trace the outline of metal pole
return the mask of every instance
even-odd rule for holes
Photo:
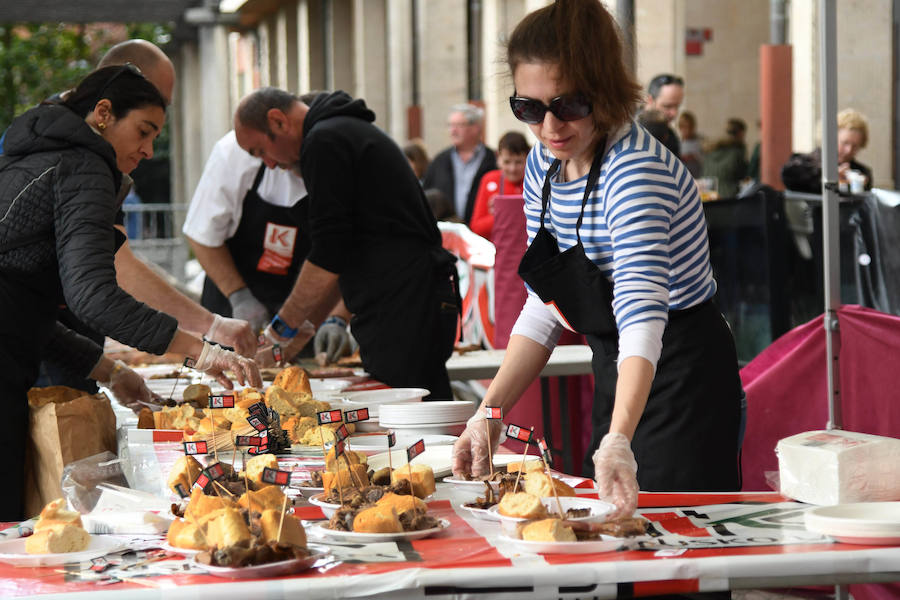
[[[839,256],[840,248],[839,225],[838,172],[836,142],[836,9],[834,0],[820,0],[819,6],[820,56],[822,124],[822,165],[823,191],[822,198],[824,278],[824,324],[826,331],[826,342],[829,416],[827,429],[840,429],[842,425],[839,373],[840,333],[837,310],[840,306],[840,267]]]
[[[634,44],[634,0],[617,0],[616,5],[616,14],[619,26],[623,36],[623,41],[625,48],[625,59],[627,67],[634,73],[636,73],[635,63],[636,63],[635,57],[636,51]]]

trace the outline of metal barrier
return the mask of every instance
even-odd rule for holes
[[[187,242],[181,231],[188,204],[151,203],[126,203],[121,207],[125,214],[124,225],[128,234],[130,248],[140,257],[157,265],[175,278],[178,282],[185,283],[185,264],[188,259],[189,251]]]

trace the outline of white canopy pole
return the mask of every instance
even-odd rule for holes
[[[824,280],[824,324],[826,331],[826,343],[829,418],[827,429],[840,429],[842,425],[839,372],[840,334],[837,310],[840,306],[840,257],[838,176],[836,132],[836,7],[834,0],[819,0],[819,39],[822,140],[821,154],[822,170],[822,201]]]

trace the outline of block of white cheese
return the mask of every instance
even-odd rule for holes
[[[799,501],[820,505],[829,505],[858,502],[889,501],[900,499],[900,440],[892,438],[840,430],[804,432],[778,441],[776,448],[779,463],[780,493]]]

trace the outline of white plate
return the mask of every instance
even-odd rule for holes
[[[249,579],[266,578],[298,573],[309,569],[319,560],[330,556],[328,547],[314,544],[310,544],[306,547],[312,551],[308,557],[245,567],[226,567],[206,565],[195,560],[193,561],[195,566],[206,571],[210,574],[215,576],[233,579]]]
[[[431,391],[423,388],[388,388],[390,389],[370,390],[364,390],[344,393],[340,395],[340,399],[348,404],[361,406],[385,404],[400,402],[418,402]]]
[[[430,401],[428,402],[408,402],[387,404],[381,407],[379,417],[382,421],[397,424],[440,423],[451,422],[455,423],[469,419],[475,413],[475,407],[471,402],[459,401]]]
[[[511,537],[500,535],[497,540],[514,547],[521,552],[548,554],[580,554],[612,552],[623,546],[623,539],[603,535],[599,540],[590,540],[571,542],[549,542],[527,541]]]
[[[830,536],[842,542],[854,544],[893,545],[900,545],[900,502],[870,502],[868,503],[854,503],[820,507],[808,510],[805,514],[805,523],[808,530]]]
[[[352,449],[359,450],[385,451],[388,449],[387,442],[387,437],[385,434],[363,435],[353,435],[348,439]],[[435,446],[450,445],[454,444],[458,437],[449,435],[431,435],[417,436],[406,433],[397,436],[397,442],[396,446],[408,446],[420,439],[424,440],[426,447]]]
[[[559,504],[564,512],[574,508],[589,508],[592,512],[587,516],[583,517],[571,518],[572,521],[596,522],[605,520],[606,516],[614,510],[615,506],[604,501],[585,498],[571,497],[559,497]],[[497,517],[504,531],[510,534],[514,534],[519,523],[529,520],[528,519],[506,516],[499,513],[499,504],[486,509]],[[541,502],[546,508],[550,518],[558,516],[557,497],[542,497]]]
[[[463,421],[448,423],[418,423],[414,424],[392,423],[380,421],[380,426],[387,429],[404,430],[417,433],[422,436],[427,435],[460,435],[465,429],[467,422]]]
[[[439,519],[439,526],[431,529],[416,531],[397,533],[366,533],[341,531],[329,529],[321,524],[315,524],[310,528],[318,535],[331,538],[337,540],[349,542],[377,542],[400,541],[410,541],[425,538],[440,532],[449,527],[450,522],[444,519]]]
[[[314,395],[321,393],[339,392],[352,384],[349,380],[337,378],[311,378],[309,381],[312,394]]]
[[[188,557],[193,556],[203,551],[204,550],[198,550],[181,548],[170,545],[168,542],[162,542],[159,547],[167,551],[176,553],[181,554]]]
[[[42,554],[28,554],[25,550],[25,543],[27,538],[17,538],[0,542],[0,561],[18,567],[54,566],[85,561],[102,556],[123,548],[124,544],[120,539],[96,535],[92,535],[87,549],[79,552]]]
[[[460,504],[459,508],[470,513],[474,517],[481,520],[490,521],[498,521],[496,513],[492,513],[489,509],[484,509],[466,506],[465,504]]]

